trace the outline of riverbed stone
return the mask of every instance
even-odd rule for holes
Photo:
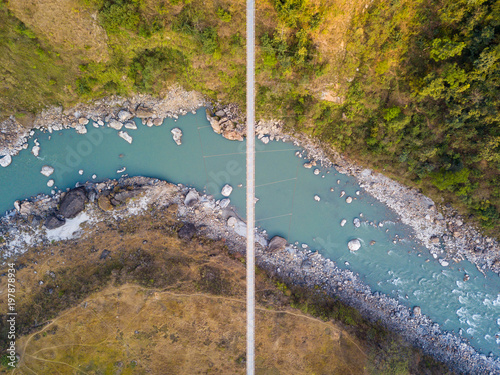
[[[243,141],[244,138],[242,134],[241,134],[235,130],[224,130],[222,133],[223,137],[229,140],[239,141]]]
[[[183,134],[181,129],[180,129],[176,127],[171,130],[171,134],[172,132],[174,142],[178,145],[181,145],[182,143],[182,139],[181,139]]]
[[[137,126],[135,122],[131,121],[127,121],[124,125],[125,128],[131,130],[136,130],[137,128]]]
[[[40,150],[40,146],[36,145],[34,145],[31,152],[32,152],[32,154],[36,157],[40,156],[39,155]]]
[[[349,196],[348,196],[346,199],[346,203],[350,204],[351,202],[352,204],[353,198]]]
[[[133,116],[133,114],[125,110],[120,110],[118,114],[118,117],[119,121],[124,122],[130,120]]]
[[[98,199],[98,207],[104,211],[109,211],[113,209],[114,207],[111,203],[109,197],[107,196],[100,196]]]
[[[155,113],[153,109],[149,108],[142,104],[139,104],[135,111],[135,116],[139,118],[147,118],[153,116],[154,114]]]
[[[353,221],[353,225],[357,228],[359,228],[361,224],[360,219],[358,218],[354,218]]]
[[[132,143],[133,139],[126,131],[119,131],[118,135],[123,139],[130,144]]]
[[[230,196],[230,195],[232,192],[233,188],[229,184],[225,184],[227,185],[224,185],[221,191],[221,194],[226,197]]]
[[[268,245],[268,250],[271,251],[279,251],[285,249],[286,245],[287,247],[288,242],[286,239],[280,236],[274,236],[270,241]]]
[[[47,177],[48,177],[54,173],[54,168],[50,166],[47,165],[43,165],[40,173]]]
[[[353,239],[348,242],[348,249],[351,251],[356,251],[360,249],[361,245],[361,243],[359,239]]]
[[[8,154],[0,158],[0,166],[5,167],[9,166],[10,165],[12,161],[12,157]]]
[[[344,227],[347,222],[347,220],[346,219],[342,219],[340,223],[341,227]]]
[[[86,117],[82,117],[78,119],[78,123],[81,125],[87,125],[89,123],[89,119],[85,118]]]
[[[108,124],[108,126],[116,130],[120,130],[123,126],[123,123],[118,121],[115,119],[111,119]]]
[[[192,206],[198,202],[199,196],[199,195],[197,191],[193,189],[194,190],[190,190],[186,196],[184,203],[187,206]]]
[[[47,182],[47,186],[50,187],[52,187],[54,185],[55,181],[53,179],[49,179]]]
[[[156,126],[161,126],[163,122],[163,118],[156,118],[154,119],[153,120],[153,125]]]
[[[219,205],[221,208],[225,208],[229,206],[230,202],[230,199],[229,198],[225,198],[220,201]]]
[[[85,207],[86,198],[85,189],[81,188],[77,188],[72,190],[71,190],[65,194],[61,201],[59,209],[59,213],[66,218],[72,218],[76,217],[79,213],[83,211]]]
[[[422,312],[421,314],[421,308],[419,306],[415,306],[413,309],[413,316],[416,317],[417,317],[421,316]]]

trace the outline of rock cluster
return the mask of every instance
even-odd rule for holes
[[[228,110],[220,109],[213,114],[208,108],[206,111],[208,121],[209,121],[212,128],[217,134],[221,134],[225,138],[229,140],[242,141],[246,135],[246,129],[245,125],[240,122],[239,118],[235,116]]]

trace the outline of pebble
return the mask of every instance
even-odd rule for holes
[[[314,200],[316,201],[320,201],[321,199],[318,195],[314,195]]]
[[[315,174],[313,175],[319,175],[320,174],[320,170],[316,168],[313,173]]]
[[[341,227],[344,227],[347,222],[347,220],[346,219],[342,219],[340,223]]]
[[[352,197],[348,196],[346,199],[346,203],[348,203],[348,204],[352,203],[353,200]]]
[[[85,170],[81,169],[78,171],[79,175],[83,175],[84,171]]]

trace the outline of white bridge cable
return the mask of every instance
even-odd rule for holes
[[[255,244],[254,239],[255,217],[255,110],[255,4],[254,0],[247,0],[246,21],[246,59],[247,63],[246,72],[246,88],[247,134],[246,138],[247,142],[246,169],[246,202],[247,224],[246,274],[247,288],[247,356],[246,361],[247,371],[247,375],[253,375],[255,370]]]

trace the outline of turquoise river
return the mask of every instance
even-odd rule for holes
[[[354,178],[338,173],[335,169],[320,167],[320,174],[303,167],[305,160],[296,156],[296,151],[301,149],[289,143],[272,141],[265,145],[257,140],[256,169],[256,195],[259,199],[256,205],[257,224],[271,236],[278,234],[299,245],[306,244],[340,266],[356,272],[375,291],[382,292],[397,299],[407,307],[420,306],[423,313],[439,324],[442,329],[462,334],[480,352],[500,356],[500,277],[491,273],[484,276],[467,260],[443,268],[431,255],[428,250],[414,241],[411,229],[400,223],[396,214],[361,189]],[[98,181],[108,178],[118,178],[125,173],[131,176],[142,175],[191,186],[220,198],[220,189],[226,182],[235,187],[229,199],[243,218],[245,214],[244,189],[245,171],[245,142],[229,141],[214,133],[204,115],[204,110],[195,115],[189,114],[176,120],[166,119],[163,126],[148,128],[137,120],[138,130],[126,130],[134,138],[131,145],[117,135],[117,131],[107,127],[96,128],[89,122],[87,134],[79,135],[73,128],[49,134],[38,131],[29,141],[29,149],[21,151],[7,168],[0,168],[0,213],[12,209],[14,201],[24,199],[39,193],[49,193],[55,188],[62,190],[88,180]],[[363,245],[356,253],[347,250],[347,241],[358,237]],[[170,130],[175,127],[182,128],[182,146],[175,145]],[[55,171],[49,178],[39,173],[43,164],[55,167]],[[37,158],[30,151],[36,138],[42,150]],[[358,229],[352,224],[355,217],[360,219],[361,225]],[[55,186],[50,188],[46,185],[49,179],[55,179]],[[345,202],[347,195],[355,198],[350,205]],[[469,281],[463,282],[465,271],[471,276]],[[348,220],[344,228],[339,224],[343,219]],[[320,197],[320,202],[314,199],[315,194]],[[116,173],[125,166],[124,173]],[[345,191],[345,196],[340,198],[341,191]]]

